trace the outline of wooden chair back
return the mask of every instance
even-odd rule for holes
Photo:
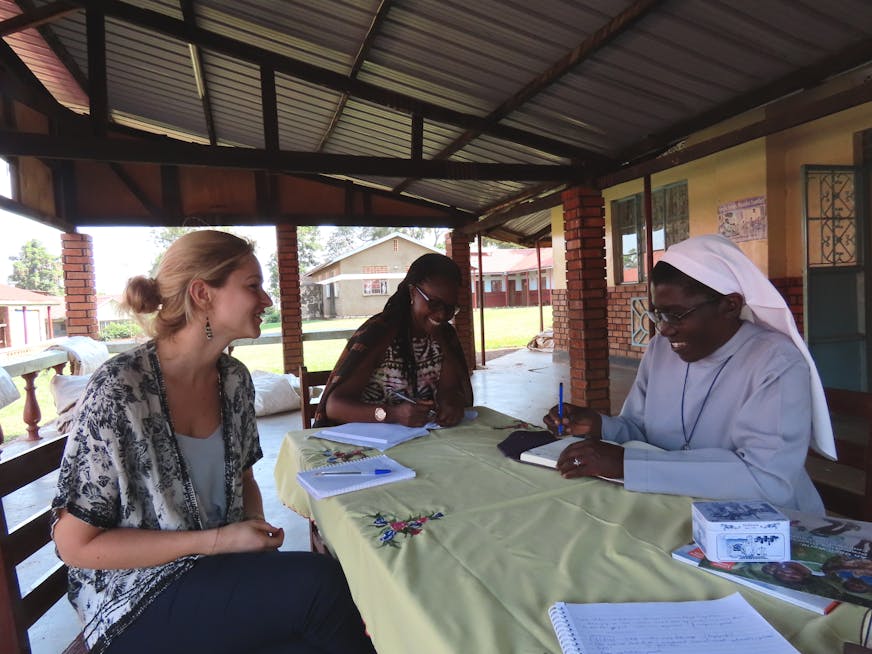
[[[813,453],[807,460],[807,468],[829,512],[858,520],[872,521],[872,392],[867,392],[830,388],[824,388],[831,416],[838,458],[835,463]]]
[[[330,374],[333,371],[327,370],[309,372],[306,367],[301,365],[299,369],[302,426],[305,430],[313,426],[315,410],[317,408],[318,398],[313,398],[312,389],[326,384]]]
[[[2,501],[0,504],[0,635],[0,654],[29,654],[31,649],[27,630],[60,599],[67,594],[67,570],[63,563],[57,562],[41,576],[39,582],[22,596],[16,566],[50,542],[51,515],[50,506],[46,505],[10,531]],[[0,462],[0,500],[59,468],[67,437],[62,436],[45,442]],[[87,652],[80,633],[64,653]]]

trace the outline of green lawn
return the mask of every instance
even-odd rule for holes
[[[487,350],[522,347],[539,332],[539,307],[485,309],[485,339]],[[282,357],[281,344],[238,347],[234,349],[234,355],[245,363],[250,370],[260,370],[277,373],[282,372]],[[304,362],[310,370],[332,369],[345,343],[341,340],[304,341]],[[14,379],[23,397],[0,411],[0,424],[3,428],[6,442],[26,434],[26,428],[22,418],[24,403],[24,381],[20,376]],[[54,371],[43,371],[36,379],[37,397],[42,414],[41,425],[57,416],[49,388],[49,380]],[[305,321],[303,325],[304,332],[355,329],[366,319],[358,317],[346,319]],[[474,313],[474,332],[477,352],[481,352],[480,339],[479,313],[476,309]],[[552,323],[552,313],[550,305],[543,308],[544,328],[549,329]],[[276,324],[265,324],[264,333],[277,332],[280,326]]]

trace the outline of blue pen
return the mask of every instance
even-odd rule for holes
[[[372,472],[356,471],[323,471],[316,473],[316,476],[337,475],[380,475],[389,474],[393,471],[390,469],[376,469]]]
[[[558,435],[562,435],[564,430],[563,419],[564,414],[563,407],[563,391],[564,389],[562,381],[559,385],[559,391],[558,414],[559,418],[558,429]]]

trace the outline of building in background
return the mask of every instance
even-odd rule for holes
[[[396,290],[412,262],[426,253],[444,253],[400,233],[395,232],[340,256],[310,270],[301,281],[302,286],[312,282],[321,288],[322,317],[326,318],[373,315],[381,311],[386,301]]]
[[[22,347],[26,345],[40,342],[57,336],[53,322],[59,316],[63,315],[64,298],[6,285],[0,284],[0,348]]]
[[[537,259],[536,248],[500,249],[482,249],[482,264],[484,279],[484,307],[539,306],[541,289],[541,305],[551,305],[551,296],[553,265],[552,247],[540,248],[540,254]],[[474,250],[470,254],[473,307],[478,307],[479,277],[478,264],[478,251]]]

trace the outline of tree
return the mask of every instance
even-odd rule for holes
[[[327,242],[326,248],[332,258],[349,252],[365,244],[385,237],[392,233],[397,232],[438,249],[444,249],[444,242],[441,237],[443,232],[437,228],[414,227],[400,228],[393,227],[341,226],[334,229]]]
[[[298,258],[299,267],[301,276],[306,271],[314,267],[322,262],[322,257],[323,247],[319,227],[315,226],[297,226]]]
[[[60,257],[49,253],[39,240],[33,239],[23,245],[19,256],[8,257],[12,262],[12,273],[8,279],[11,284],[19,288],[49,293],[53,295],[60,295],[63,291],[62,283],[63,273]]]

